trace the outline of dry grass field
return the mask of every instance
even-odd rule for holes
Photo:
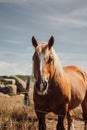
[[[32,95],[33,89],[32,90],[33,86],[32,88],[33,85],[31,85],[30,91],[30,95],[31,105],[29,106],[25,106],[23,100],[24,100],[24,96],[22,94],[13,96],[9,96],[7,95],[3,96],[3,94],[0,94],[0,130],[38,130],[38,121],[34,111],[33,103],[33,99]],[[47,130],[56,130],[57,116],[52,113],[50,113],[46,116],[46,120]],[[75,115],[77,118],[75,120],[75,130],[83,130],[83,125],[85,123],[80,120],[82,118],[81,115],[82,112],[81,111],[80,105],[75,111]]]

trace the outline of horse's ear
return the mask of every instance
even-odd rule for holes
[[[32,36],[32,43],[35,48],[38,46],[37,40],[36,40],[34,36]]]
[[[53,46],[54,42],[54,38],[55,37],[51,36],[48,42],[49,49]]]

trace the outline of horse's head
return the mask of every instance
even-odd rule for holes
[[[47,93],[47,92],[49,81],[52,77],[53,76],[54,66],[53,68],[54,61],[54,57],[52,53],[52,47],[54,43],[54,38],[52,35],[51,37],[48,42],[49,43],[43,42],[39,44],[38,43],[34,36],[32,38],[32,43],[35,48],[35,51],[33,57],[33,68],[34,76],[37,81],[36,82],[36,87],[39,94],[43,94],[42,95]]]

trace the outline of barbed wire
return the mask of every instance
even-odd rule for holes
[[[87,120],[82,119],[84,118],[73,116],[76,120],[84,122],[87,122]],[[45,113],[43,114],[48,114],[50,112],[43,111],[36,109],[35,110],[36,112]],[[58,117],[65,117],[65,115],[59,114],[58,113]],[[66,115],[67,118],[71,118],[71,117]]]
[[[33,111],[45,114],[48,114],[52,112],[43,111],[38,109],[34,109],[35,108],[27,105],[26,104],[28,110],[28,106],[29,107],[33,109],[35,110]],[[83,118],[75,116],[72,117],[75,119],[75,120],[87,123],[87,120],[84,120]],[[67,115],[58,114],[58,117],[64,117],[67,116],[65,117],[71,119],[71,117]],[[32,120],[33,122],[33,118],[31,116]],[[53,120],[55,119],[51,119],[49,120]],[[56,113],[55,115],[57,115]],[[55,120],[57,120],[56,118]]]

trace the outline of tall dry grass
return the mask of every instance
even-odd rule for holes
[[[37,121],[37,119],[34,115],[33,117],[33,112],[31,117],[30,113],[28,111],[27,112],[25,107],[21,107],[23,108],[15,109],[12,111],[1,111],[0,114],[0,130],[32,130],[36,129],[34,125],[35,121]],[[33,119],[35,120],[32,120]]]
[[[14,97],[6,96],[2,96],[4,95],[0,96],[0,130],[36,130],[36,126],[35,126],[37,122],[37,119],[35,114],[34,109],[30,108],[32,107],[24,106],[23,103],[23,97],[22,95],[12,96]],[[33,105],[32,106],[33,108]]]

